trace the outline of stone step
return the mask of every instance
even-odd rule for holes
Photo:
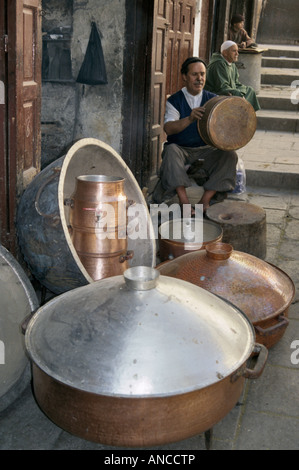
[[[291,86],[294,81],[299,81],[299,73],[298,69],[286,68],[287,69],[273,68],[269,68],[261,67],[261,84],[281,85],[284,86]]]
[[[267,167],[263,168],[259,168],[254,162],[252,165],[248,164],[246,170],[246,182],[247,186],[268,187],[280,189],[297,190],[299,186],[299,173],[288,172],[286,168],[282,169],[278,166],[272,170]]]
[[[265,44],[261,45],[259,44],[260,49],[261,48],[265,49],[267,50],[263,53],[263,57],[276,57],[287,58],[285,57],[299,58],[299,46],[291,45],[290,46],[286,45],[275,45]]]
[[[284,68],[299,69],[299,58],[276,57],[263,57],[262,60],[262,67],[280,68]]]
[[[257,112],[257,129],[261,130],[274,131],[288,132],[293,133],[299,132],[299,115],[298,111],[285,111],[266,109],[262,109]]]
[[[280,189],[286,188],[291,189],[298,189],[299,185],[299,134],[295,133],[257,130],[252,140],[244,147],[237,152],[244,162],[246,173],[247,185],[265,187],[267,186]]]
[[[298,84],[298,88],[279,86],[263,85],[258,95],[258,99],[262,109],[266,110],[267,109],[277,110],[284,111],[299,111],[299,82]]]

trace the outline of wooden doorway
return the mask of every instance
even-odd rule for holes
[[[182,2],[181,0],[174,0],[170,1],[169,14],[168,45],[167,48],[167,64],[166,87],[166,95],[171,95],[180,89],[183,85],[180,71],[182,63],[189,57],[193,55],[193,45],[195,20],[196,0],[187,0]]]
[[[41,11],[40,0],[0,0],[1,15],[0,20],[0,38],[2,39],[0,47],[0,119],[1,123],[0,138],[0,217],[1,243],[15,255],[16,241],[15,217],[18,198],[40,169],[40,141],[41,63]]]
[[[152,90],[151,114],[152,118],[151,129],[151,176],[156,176],[161,163],[161,155],[163,143],[166,137],[163,129],[165,106],[167,96],[174,93],[180,89],[183,85],[180,72],[181,66],[185,59],[193,55],[193,50],[194,32],[196,8],[196,0],[156,0],[155,5],[153,32],[152,75],[152,82],[151,86]]]
[[[194,26],[196,10],[196,0],[149,0],[145,2],[141,0],[127,0],[126,5],[127,24],[126,33],[126,48],[124,64],[123,139],[122,156],[133,172],[140,186],[148,185],[150,178],[156,176],[160,166],[162,146],[165,139],[163,128],[165,105],[167,95],[176,91],[182,86],[180,74],[181,63],[193,52]]]

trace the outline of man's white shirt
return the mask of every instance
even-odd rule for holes
[[[182,88],[182,92],[183,92],[187,102],[189,105],[191,109],[193,109],[201,106],[203,92],[202,91],[198,94],[194,96],[192,95],[188,92],[186,87]],[[166,103],[166,107],[165,112],[164,123],[172,121],[176,121],[180,119],[180,114],[178,110],[172,105],[167,100]]]

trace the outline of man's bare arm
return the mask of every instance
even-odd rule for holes
[[[176,121],[168,121],[164,126],[164,130],[168,136],[169,135],[176,134],[181,132],[184,130],[193,122],[201,119],[205,111],[205,107],[201,107],[197,108],[194,108],[189,116]]]

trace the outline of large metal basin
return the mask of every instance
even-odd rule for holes
[[[69,432],[89,440],[111,445],[138,447],[155,445],[178,441],[208,430],[231,410],[241,396],[245,378],[257,378],[262,371],[267,357],[267,349],[255,343],[254,330],[249,320],[240,310],[214,295],[187,282],[160,275],[157,270],[146,267],[133,267],[121,275],[98,281],[57,297],[40,309],[31,320],[26,331],[26,346],[33,363],[33,379],[35,396],[41,408],[57,424]],[[259,353],[256,369],[248,369],[246,363],[254,351]]]

